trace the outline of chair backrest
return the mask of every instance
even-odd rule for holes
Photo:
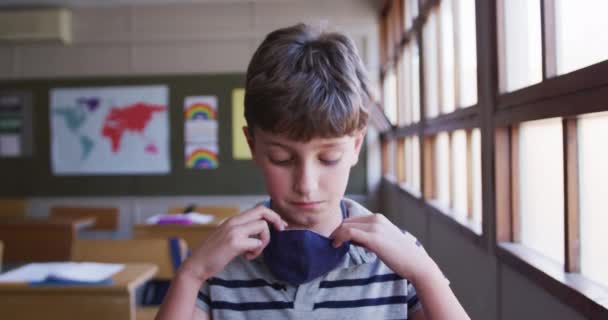
[[[231,217],[240,213],[240,207],[236,206],[199,206],[197,205],[192,208],[195,212],[214,215],[220,221]],[[180,207],[182,206],[178,206],[169,208],[169,213],[175,214],[176,213],[183,213],[189,206]]]
[[[87,230],[117,231],[119,226],[119,212],[118,208],[110,207],[82,207],[62,206],[52,207],[50,214],[50,217],[55,218],[61,218],[74,219],[86,217],[91,217],[95,218],[95,223],[90,227]]]
[[[179,238],[158,238],[154,239],[138,239],[120,240],[98,239],[92,240],[86,239],[79,239],[74,241],[71,252],[72,261],[87,261],[113,263],[152,263],[158,266],[159,270],[155,278],[160,279],[172,279],[178,266],[186,258],[187,246],[185,241]]]
[[[0,271],[2,271],[2,265],[3,249],[3,243],[4,242],[0,241]]]
[[[76,235],[76,228],[72,223],[66,222],[50,221],[42,219],[18,219],[16,220],[0,222],[0,239],[4,244],[4,262],[9,264],[39,261],[65,261],[69,259],[70,255],[70,247]]]
[[[26,210],[27,204],[25,198],[0,198],[0,219],[7,218],[22,218],[26,216]]]

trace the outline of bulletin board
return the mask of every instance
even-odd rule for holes
[[[0,196],[143,196],[166,195],[242,195],[265,194],[262,175],[251,160],[233,158],[233,132],[240,132],[231,126],[236,116],[232,114],[234,89],[244,87],[245,74],[197,75],[79,78],[0,81],[0,92],[19,92],[31,95],[31,123],[32,129],[31,150],[27,157],[0,158]],[[50,91],[56,88],[74,88],[132,86],[168,86],[168,110],[170,165],[168,172],[164,174],[57,175],[53,173],[50,110]],[[184,102],[186,97],[217,96],[217,166],[204,170],[194,170],[186,166],[185,141]],[[352,170],[347,190],[348,194],[365,194],[367,190],[366,175],[366,151],[364,147],[358,163]]]

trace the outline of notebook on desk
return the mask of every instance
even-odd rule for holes
[[[119,264],[84,262],[51,262],[47,263],[30,263],[0,275],[0,283],[21,283],[25,282],[31,285],[88,285],[111,284],[112,276],[123,269],[125,265]]]

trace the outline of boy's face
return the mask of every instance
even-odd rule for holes
[[[283,217],[289,224],[289,228],[303,228],[312,229],[323,234],[329,234],[341,222],[340,207],[340,202],[345,192],[351,167],[356,164],[364,136],[364,130],[356,134],[333,138],[314,138],[307,142],[300,142],[288,139],[285,136],[269,133],[257,128],[251,134],[244,128],[254,161],[263,171],[267,190],[272,200],[273,209]]]

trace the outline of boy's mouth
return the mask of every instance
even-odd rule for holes
[[[322,201],[294,201],[290,203],[292,204],[292,205],[301,209],[314,209],[321,205]]]

